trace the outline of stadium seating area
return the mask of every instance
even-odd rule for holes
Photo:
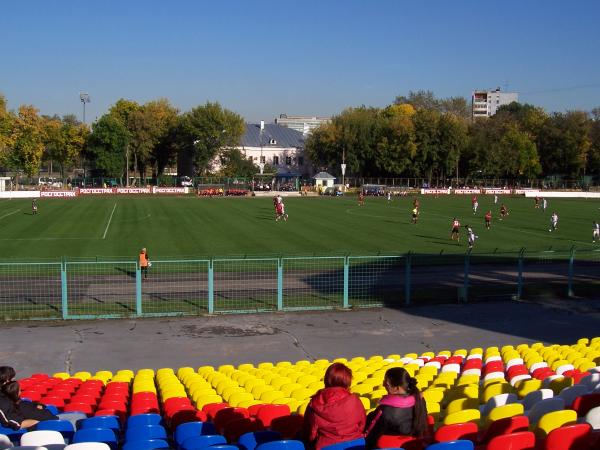
[[[312,395],[323,386],[323,374],[332,361],[323,360],[232,365],[192,367],[152,369],[110,371],[44,374],[36,374],[20,381],[23,397],[44,403],[56,411],[82,414],[75,428],[67,419],[40,423],[36,431],[26,432],[0,428],[0,450],[14,445],[73,450],[148,450],[166,448],[186,450],[304,450],[304,444],[297,439],[303,423],[303,414]],[[382,385],[385,370],[401,365],[417,379],[429,412],[430,434],[424,439],[401,436],[382,436],[377,445],[381,448],[443,450],[587,450],[600,449],[600,336],[592,339],[580,339],[575,345],[527,345],[449,350],[432,353],[345,358],[333,360],[346,363],[353,371],[352,391],[358,395],[367,411],[373,410],[386,392]],[[364,440],[331,445],[327,450],[362,449]]]

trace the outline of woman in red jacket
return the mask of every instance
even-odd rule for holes
[[[359,398],[354,394],[350,393],[349,389],[352,379],[352,371],[342,363],[334,363],[327,369],[324,379],[325,388],[318,391],[312,398],[306,410],[303,430],[304,440],[308,448],[318,450],[325,446],[364,437],[363,433],[366,420],[365,410]]]

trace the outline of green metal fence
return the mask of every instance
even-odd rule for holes
[[[0,261],[0,315],[6,320],[43,319],[75,319],[160,316],[374,307],[399,307],[422,304],[494,300],[517,300],[523,298],[600,298],[600,249],[575,250],[567,251],[521,252],[484,254],[468,252],[464,254],[427,254],[411,253],[399,255],[267,257],[252,257],[197,259],[166,259],[153,261],[148,271],[142,271],[136,260],[108,259],[29,262]]]

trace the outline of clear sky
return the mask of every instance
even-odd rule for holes
[[[351,105],[384,106],[410,90],[431,89],[438,97],[469,96],[474,89],[499,87],[520,93],[520,101],[533,103],[552,111],[600,107],[600,1],[510,0],[381,1],[333,0],[188,0],[5,0],[0,2],[0,90],[8,99],[11,109],[23,103],[36,105],[45,114],[81,114],[79,91],[89,92],[92,100],[87,109],[87,120],[99,117],[120,97],[142,102],[165,96],[183,112],[210,99],[241,114],[247,121],[270,120],[282,113],[297,115],[332,115]]]

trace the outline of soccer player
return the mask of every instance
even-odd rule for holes
[[[288,216],[285,212],[285,206],[283,202],[277,204],[277,216],[276,221],[278,221],[281,219],[282,219],[287,222]]]
[[[465,225],[466,230],[467,228],[468,244],[468,248],[471,249],[473,248],[475,240],[479,237],[475,235],[475,234],[471,227],[469,225]]]
[[[419,209],[420,207],[420,203],[418,199],[416,198],[414,198],[413,203],[413,207]]]
[[[33,199],[32,202],[32,215],[37,215],[38,208],[37,204],[37,200],[35,199]]]
[[[539,209],[540,205],[540,198],[541,197],[537,196],[535,198],[535,209]]]
[[[391,202],[391,191],[388,191],[387,194],[387,199],[388,203]]]
[[[503,204],[501,204],[500,211],[500,220],[502,220],[508,215],[508,211],[506,206]]]
[[[544,198],[542,200],[542,211],[545,212],[547,208],[548,204],[547,200],[548,199]]]
[[[494,195],[494,204],[497,204],[498,202],[498,195]]]
[[[416,224],[418,219],[419,211],[417,207],[414,207],[412,211],[412,223],[415,224]]]
[[[277,220],[278,216],[278,207],[278,198],[279,197],[275,196],[273,198],[273,204],[275,212],[275,220]]]
[[[598,224],[595,220],[593,223],[593,243],[600,242],[600,224]]]
[[[491,223],[492,215],[491,210],[488,210],[485,215],[485,226],[488,231],[491,227]]]
[[[453,218],[451,233],[451,239],[456,241],[459,242],[460,240],[459,229],[460,231],[460,222],[457,218]]]
[[[551,217],[551,226],[549,230],[548,229],[549,232],[556,231],[557,231],[558,227],[558,222],[559,218],[556,212],[553,212],[552,216]]]
[[[359,192],[358,199],[358,205],[360,206],[364,206],[364,193],[362,190]]]
[[[475,198],[474,196],[475,200],[472,204],[473,212],[474,216],[477,213],[479,205],[478,201],[476,197]]]

